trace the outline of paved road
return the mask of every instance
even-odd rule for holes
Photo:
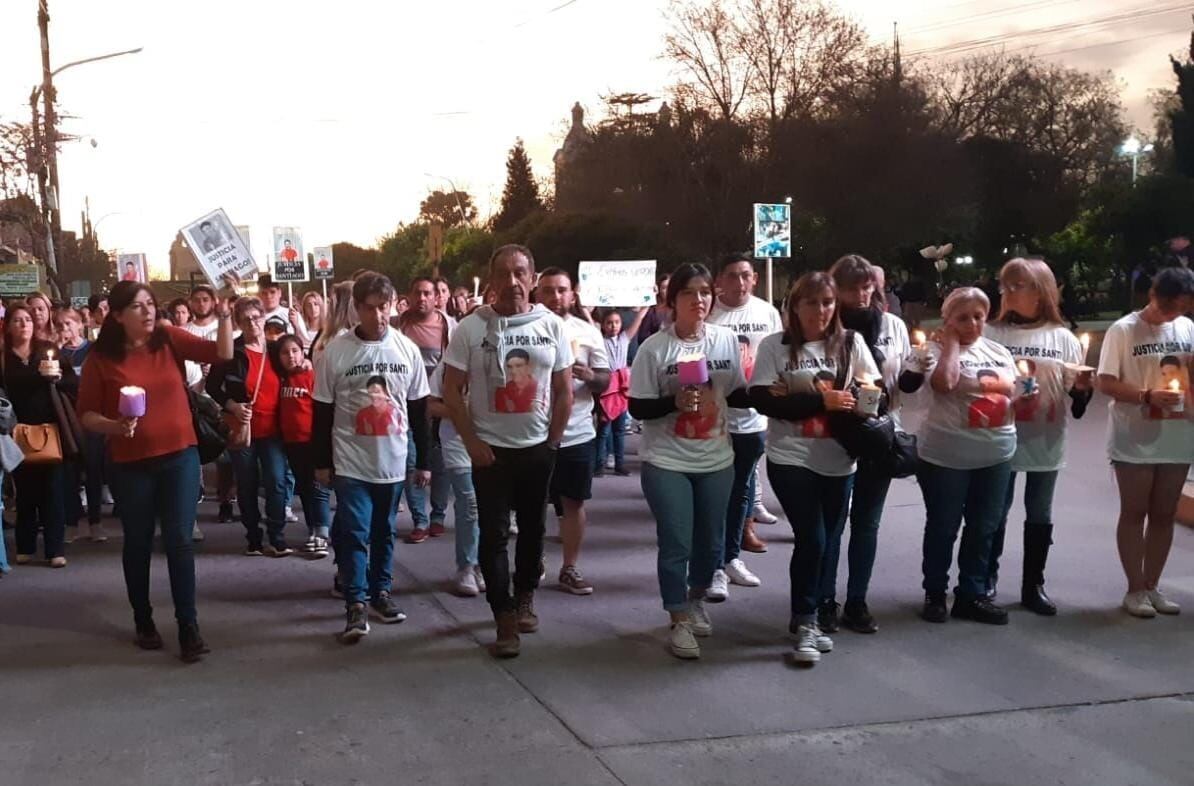
[[[579,599],[545,587],[538,600],[543,631],[525,638],[522,657],[497,663],[478,644],[492,640],[491,621],[482,599],[457,599],[444,590],[452,568],[451,537],[398,549],[398,587],[410,619],[400,626],[377,626],[362,645],[345,649],[332,638],[342,625],[342,606],[328,597],[331,563],[242,557],[240,525],[215,525],[209,505],[201,511],[208,536],[199,561],[201,621],[214,653],[190,668],[176,660],[163,557],[154,561],[155,600],[168,651],[141,653],[129,644],[130,620],[120,577],[119,542],[75,545],[66,571],[25,566],[0,582],[0,784],[670,784],[1191,784],[1194,763],[1194,532],[1179,531],[1164,585],[1190,612],[1176,619],[1134,620],[1115,610],[1123,591],[1114,545],[1115,493],[1102,451],[1103,405],[1075,430],[1057,505],[1057,541],[1048,587],[1063,613],[1049,620],[1015,609],[1006,629],[955,622],[935,627],[919,621],[919,546],[924,514],[914,483],[898,482],[884,520],[871,605],[883,628],[877,636],[839,633],[835,651],[810,671],[786,665],[787,565],[791,539],[785,524],[762,528],[773,548],[749,563],[765,581],[759,590],[734,590],[728,603],[712,608],[716,631],[699,662],[678,662],[664,651],[665,618],[655,592],[653,527],[635,479],[600,479],[584,566],[597,594]],[[1007,587],[1018,580],[1019,538],[1009,537]],[[559,565],[559,541],[548,545],[551,576]]]

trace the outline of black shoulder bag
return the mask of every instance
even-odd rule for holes
[[[227,448],[228,436],[228,428],[223,418],[219,405],[212,399],[193,390],[186,382],[185,362],[174,347],[171,341],[167,343],[175,360],[192,415],[192,423],[195,434],[201,464],[213,463]]]

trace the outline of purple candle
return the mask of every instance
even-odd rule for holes
[[[119,414],[123,417],[144,417],[146,410],[146,394],[143,388],[135,386],[125,386],[120,389],[120,397],[118,407]]]
[[[707,361],[703,354],[697,354],[684,357],[678,360],[678,380],[681,386],[694,386],[698,387],[706,384],[709,380]]]

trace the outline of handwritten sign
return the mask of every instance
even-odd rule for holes
[[[244,240],[234,227],[223,209],[217,209],[184,227],[181,232],[209,282],[219,290],[226,285],[222,278],[225,274],[233,274],[241,281],[251,281],[256,279],[258,274],[257,264],[253,259]]]
[[[652,305],[655,301],[656,260],[636,260],[632,261],[581,261],[579,265],[578,286],[582,302],[587,306],[600,307],[638,307]]]

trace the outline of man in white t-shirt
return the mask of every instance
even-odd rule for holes
[[[758,479],[757,465],[764,453],[767,419],[754,410],[728,408],[727,425],[734,451],[735,474],[727,511],[723,559],[719,562],[707,595],[708,600],[718,602],[727,599],[729,582],[746,587],[757,587],[762,582],[746,566],[740,556],[742,548],[757,553],[766,552],[766,544],[755,534],[753,517]],[[759,344],[765,337],[782,330],[782,320],[779,313],[772,305],[752,294],[758,279],[752,260],[742,255],[731,255],[721,261],[717,277],[718,293],[708,323],[729,328],[736,334],[743,373],[749,385]]]
[[[610,377],[610,365],[602,335],[583,315],[574,291],[571,276],[561,268],[549,267],[542,272],[538,285],[538,301],[563,320],[570,348],[575,361],[572,368],[573,407],[556,459],[551,481],[550,496],[560,515],[560,528],[563,545],[563,563],[558,580],[561,589],[576,595],[591,595],[594,589],[577,567],[586,524],[584,501],[590,498],[595,465],[596,431],[593,418],[595,397],[607,388]]]
[[[519,632],[528,633],[538,629],[532,598],[539,581],[549,478],[572,410],[572,357],[563,321],[547,310],[530,302],[534,279],[534,260],[529,248],[508,244],[494,251],[489,263],[489,290],[496,297],[492,306],[482,306],[458,324],[445,354],[444,402],[472,460],[480,530],[479,559],[497,627],[496,657],[515,657],[519,651]],[[507,546],[512,510],[518,527],[512,595]]]
[[[424,488],[430,481],[429,463],[430,432],[426,413],[429,393],[428,382],[419,351],[411,341],[388,327],[395,292],[389,278],[372,272],[357,279],[353,286],[353,302],[360,321],[355,330],[333,338],[319,358],[315,373],[313,447],[316,481],[335,488],[338,504],[334,534],[338,576],[347,605],[347,624],[340,638],[343,643],[354,643],[369,632],[368,613],[386,623],[398,623],[406,617],[391,596],[394,535],[392,523],[407,475],[407,433],[412,433],[419,462],[412,482]]]

